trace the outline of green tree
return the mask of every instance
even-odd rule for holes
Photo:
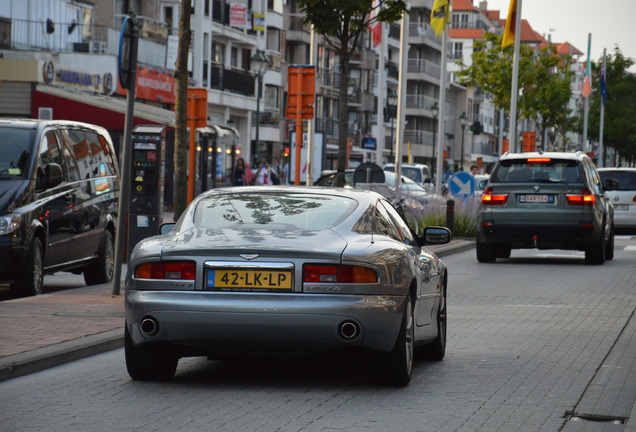
[[[190,20],[191,14],[191,0],[181,0],[181,9],[178,34],[179,38],[176,69],[174,73],[176,84],[175,120],[176,124],[175,135],[174,172],[175,176],[174,195],[174,220],[177,221],[187,206],[187,190],[188,186],[187,177],[189,142],[187,130],[187,103],[188,71],[187,66],[191,36]]]
[[[604,148],[611,147],[623,158],[627,159],[633,164],[636,160],[636,123],[634,119],[636,115],[636,76],[628,70],[635,64],[633,59],[624,56],[617,45],[612,53],[608,54],[606,60],[606,81],[607,95],[604,112]],[[588,138],[599,140],[600,124],[600,106],[601,102],[600,79],[600,72],[602,65],[602,58],[597,62],[593,62],[593,86],[594,92],[591,97],[588,118]],[[615,161],[607,161],[611,165]]]
[[[572,128],[567,105],[572,95],[571,84],[570,58],[557,56],[553,46],[535,52],[530,46],[522,44],[520,48],[518,81],[520,93],[518,101],[517,119],[522,118],[533,119],[536,123],[539,137],[543,137],[547,127],[554,127],[563,134]],[[462,84],[473,87],[477,87],[491,96],[493,104],[499,109],[503,109],[509,113],[511,97],[513,50],[512,46],[501,49],[501,37],[487,32],[484,39],[476,42],[470,66],[462,65],[463,69],[457,74]]]
[[[323,37],[326,44],[333,48],[339,58],[340,79],[339,94],[339,126],[337,170],[335,185],[344,187],[344,173],[346,166],[347,141],[348,103],[348,89],[350,74],[350,61],[358,49],[360,38],[370,25],[376,22],[393,22],[399,20],[406,9],[406,1],[400,0],[298,0],[299,8],[305,15],[304,24],[313,25],[315,32]]]

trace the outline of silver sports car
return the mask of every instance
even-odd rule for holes
[[[216,188],[200,195],[189,206],[169,233],[142,240],[131,253],[126,281],[125,302],[126,311],[125,352],[127,369],[132,379],[147,380],[170,379],[174,374],[180,357],[205,356],[219,359],[258,354],[262,355],[341,351],[361,353],[373,382],[405,386],[410,380],[414,354],[440,361],[445,355],[447,270],[445,264],[423,246],[450,242],[451,234],[447,228],[426,227],[419,237],[408,225],[404,209],[396,209],[381,195],[370,191],[288,186]]]

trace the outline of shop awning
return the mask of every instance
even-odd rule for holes
[[[45,107],[53,107],[53,118],[81,121],[100,125],[108,129],[124,130],[124,120],[127,109],[127,100],[110,96],[78,92],[38,83],[34,91],[33,104],[34,117],[37,117],[38,108]],[[135,101],[134,108],[135,124],[147,122],[153,124],[164,125],[174,129],[176,124],[174,111],[164,109]]]

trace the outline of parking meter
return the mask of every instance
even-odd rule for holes
[[[129,253],[140,240],[158,234],[160,225],[163,221],[163,207],[165,160],[165,147],[166,135],[164,126],[146,125],[138,125],[132,132],[132,158],[128,234],[128,249]]]

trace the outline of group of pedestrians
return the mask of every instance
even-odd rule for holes
[[[256,169],[251,169],[249,162],[245,162],[242,158],[238,158],[236,164],[233,177],[233,185],[237,186],[246,185],[275,185],[284,184],[286,181],[286,175],[285,171],[277,158],[273,158],[271,166],[266,160],[260,161]]]

